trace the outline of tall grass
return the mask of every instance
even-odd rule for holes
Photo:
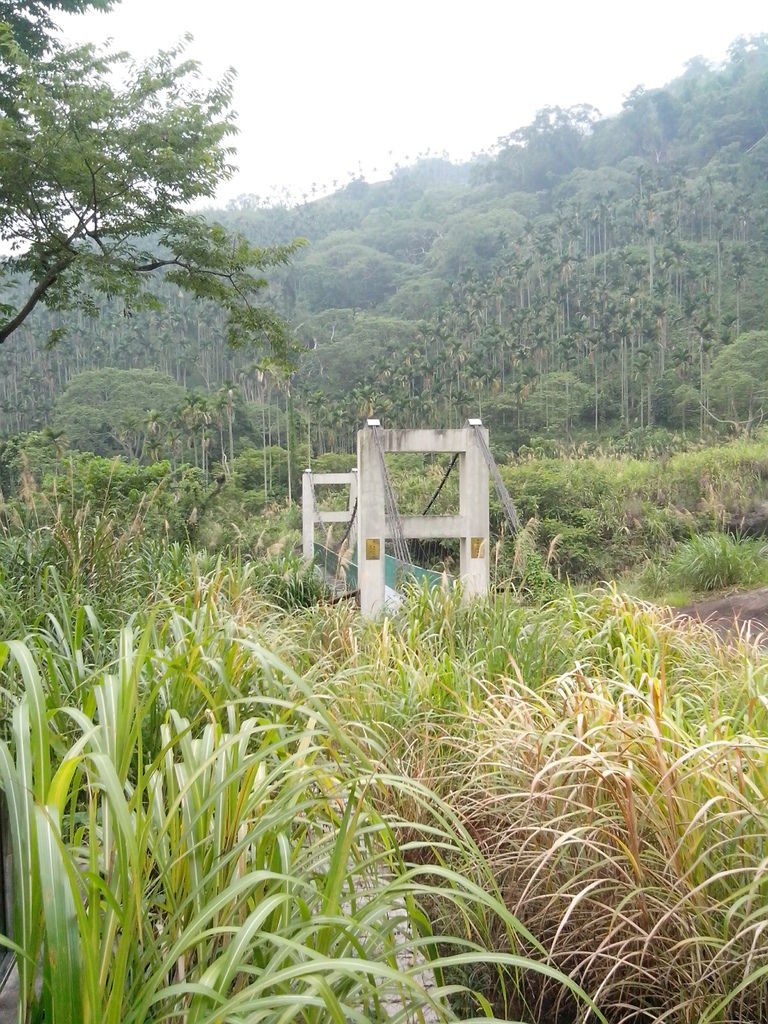
[[[341,728],[322,700],[236,617],[243,608],[259,611],[259,630],[269,630],[262,603],[220,567],[195,581],[185,602],[154,602],[152,613],[119,633],[110,664],[89,665],[86,632],[41,632],[0,646],[10,720],[6,741],[0,744],[0,779],[11,813],[16,911],[13,932],[20,974],[20,1020],[127,1024],[153,1020],[177,1022],[455,1020],[451,1002],[463,986],[445,980],[446,973],[475,963],[496,964],[500,981],[514,984],[521,970],[553,972],[539,948],[537,962],[519,951],[537,947],[500,899],[481,855],[455,815],[423,787],[390,772],[372,734],[365,750]],[[435,932],[424,910],[451,909],[452,932]],[[490,1017],[489,1001],[480,992],[470,998],[481,1016]],[[420,811],[412,824],[399,812],[406,801]],[[73,654],[81,667],[69,676],[60,668]],[[490,933],[506,935],[503,948],[493,949]],[[432,971],[434,983],[425,987],[424,970]]]
[[[705,592],[721,590],[731,587],[749,587],[768,580],[768,561],[765,544],[757,539],[735,537],[722,533],[713,533],[695,537],[678,547],[671,558],[668,569],[669,578],[677,585],[688,588],[695,592]]]
[[[14,934],[19,960],[22,1020],[230,1022],[517,1019],[542,1023],[602,1019],[617,1023],[768,1022],[768,666],[760,650],[739,638],[724,643],[712,632],[606,589],[524,608],[511,592],[466,604],[459,594],[414,589],[400,612],[379,622],[363,622],[349,606],[282,609],[261,566],[137,540],[117,549],[104,540],[102,597],[70,559],[30,572],[23,611],[13,607],[11,568],[0,601],[7,642],[0,646],[3,715],[0,778],[14,822],[17,907]]]
[[[491,865],[507,906],[546,948],[553,964],[584,987],[610,1021],[762,1021],[768,1019],[765,963],[768,958],[768,712],[766,666],[759,651],[742,642],[725,647],[703,627],[687,627],[609,590],[596,595],[561,599],[537,611],[521,609],[507,599],[465,609],[444,596],[419,601],[379,631],[350,628],[345,673],[328,681],[347,716],[388,737],[390,763],[442,794]],[[581,1010],[559,983],[531,974],[523,978],[532,1020],[580,1020]]]

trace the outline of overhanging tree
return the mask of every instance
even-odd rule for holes
[[[6,341],[41,303],[54,310],[78,309],[95,316],[101,295],[121,300],[125,314],[159,305],[157,285],[162,277],[201,300],[213,301],[227,311],[227,340],[234,345],[255,344],[265,356],[289,362],[292,345],[283,322],[264,304],[265,270],[288,261],[296,244],[262,249],[189,211],[191,204],[213,197],[216,189],[233,171],[230,140],[236,130],[231,110],[232,74],[213,86],[202,85],[197,63],[183,59],[183,45],[137,65],[126,54],[102,54],[90,46],[74,49],[53,48],[33,62],[15,41],[7,24],[0,24],[0,61],[3,65],[0,105],[0,343]]]
[[[0,22],[7,23],[19,45],[29,54],[40,55],[51,47],[56,27],[51,15],[53,11],[65,13],[80,13],[90,9],[108,11],[117,0],[22,0],[0,0]]]

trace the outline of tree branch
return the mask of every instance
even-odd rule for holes
[[[189,269],[188,265],[185,266],[180,259],[178,257],[171,259],[159,259],[146,264],[128,264],[128,270],[139,273],[150,273],[163,268],[171,266],[179,266],[183,269]]]
[[[0,344],[4,343],[7,339],[27,318],[47,291],[74,260],[75,256],[71,255],[62,259],[48,269],[46,273],[38,283],[16,315],[0,327]]]
[[[736,430],[743,430],[747,436],[750,436],[752,430],[755,426],[759,426],[763,421],[765,414],[762,405],[758,411],[759,415],[755,424],[755,415],[750,414],[747,419],[742,421],[734,420],[722,419],[714,414],[703,403],[699,402],[700,408],[709,416],[718,423],[732,427]]]

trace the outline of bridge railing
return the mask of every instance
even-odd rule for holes
[[[348,555],[340,557],[337,553],[321,544],[314,542],[314,563],[324,571],[327,576],[345,584],[348,590],[354,591],[358,588],[357,565]],[[349,555],[354,554],[350,551]]]
[[[405,583],[411,581],[431,587],[441,586],[444,580],[444,574],[409,563],[404,563],[392,556],[385,554],[385,585],[398,592]],[[314,561],[327,575],[344,583],[348,590],[356,590],[358,586],[357,562],[355,552],[350,552],[348,557],[340,556],[335,552],[321,544],[314,543]]]
[[[426,584],[430,588],[441,586],[445,578],[444,574],[439,573],[433,570],[426,569],[411,563],[403,563],[392,556],[385,554],[385,585],[399,592],[405,583],[414,582],[419,585]]]

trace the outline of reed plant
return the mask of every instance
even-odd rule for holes
[[[694,537],[686,543],[679,545],[673,554],[668,567],[669,578],[677,585],[695,592],[710,592],[736,587],[749,587],[768,581],[768,558],[765,543],[758,538],[735,537],[725,533],[710,533]]]
[[[606,587],[582,595],[562,588],[554,599],[528,608],[511,592],[467,603],[458,590],[412,589],[397,614],[366,622],[348,605],[283,608],[262,565],[107,531],[89,540],[85,521],[79,545],[57,546],[58,559],[35,561],[51,537],[9,538],[0,558],[3,567],[0,779],[13,823],[16,906],[15,933],[23,1021],[321,1022],[499,1019],[538,1022],[606,1020],[612,1024],[768,1021],[768,666],[760,648],[743,638],[726,639]],[[24,602],[12,604],[17,577]]]
[[[506,905],[547,950],[551,963],[580,983],[611,1022],[768,1021],[768,812],[768,671],[760,649],[738,638],[725,643],[704,627],[675,621],[669,613],[628,599],[608,588],[591,595],[569,595],[539,609],[520,609],[508,597],[467,608],[450,595],[423,597],[376,630],[347,624],[346,670],[330,678],[334,696],[361,731],[386,736],[390,764],[440,794],[492,867]],[[523,988],[533,1021],[581,1020],[584,1012],[560,984],[540,975],[525,974]],[[407,802],[407,815],[416,818],[419,810]],[[489,978],[486,993],[490,999],[495,979]]]
[[[193,579],[185,601],[155,601],[115,636],[110,656],[88,657],[99,627],[36,631],[0,646],[8,726],[0,750],[0,781],[9,809],[13,842],[15,913],[12,943],[18,958],[21,1022],[235,1022],[456,1020],[453,1000],[468,986],[449,979],[474,964],[495,965],[499,983],[513,990],[522,972],[543,970],[581,997],[578,987],[553,969],[536,943],[499,898],[492,875],[459,819],[424,786],[389,771],[381,744],[371,732],[364,747],[339,725],[324,699],[262,642],[279,620],[242,585],[242,573],[217,566]],[[491,1002],[480,992],[469,996],[479,1018],[492,1018]],[[420,810],[412,824],[399,812],[407,802]],[[77,610],[61,608],[60,619],[80,623]],[[258,613],[257,626],[240,618],[243,608]],[[80,667],[68,674],[61,668],[71,657]]]

